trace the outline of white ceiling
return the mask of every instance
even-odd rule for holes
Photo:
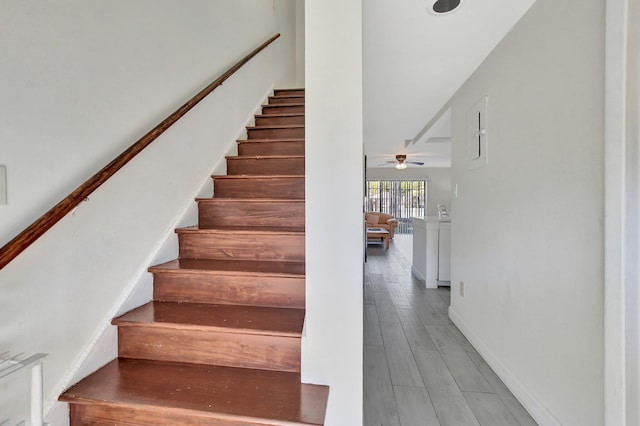
[[[434,0],[368,0],[363,2],[363,44],[364,148],[370,167],[376,167],[385,161],[394,159],[396,153],[407,153],[408,160],[423,161],[426,167],[450,167],[450,111],[441,111],[451,97],[534,2],[536,0],[463,0],[455,11],[440,16],[430,12]],[[431,127],[426,126],[440,111],[441,117]]]

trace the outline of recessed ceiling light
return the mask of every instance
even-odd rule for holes
[[[433,12],[438,14],[442,14],[450,12],[457,8],[460,4],[460,0],[437,0],[432,7]]]

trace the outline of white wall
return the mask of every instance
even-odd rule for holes
[[[305,31],[305,0],[299,0],[295,2],[296,24],[296,77],[295,86],[301,88],[305,86]]]
[[[367,179],[394,180],[402,179],[407,180],[427,180],[427,216],[437,216],[437,204],[446,204],[449,210],[451,206],[451,168],[432,168],[410,167],[404,170],[399,171],[394,168],[367,168]]]
[[[605,367],[605,424],[613,426],[628,426],[640,424],[640,293],[639,289],[640,273],[640,57],[640,4],[634,1],[622,0],[612,0],[606,2],[605,139]]]
[[[91,370],[115,354],[109,323],[112,316],[126,307],[129,295],[142,302],[150,297],[150,279],[145,270],[152,263],[176,256],[174,226],[224,155],[271,88],[295,85],[295,1],[260,0],[193,1],[186,4],[165,0],[142,0],[135,2],[74,1],[30,2],[13,0],[2,2],[0,51],[4,57],[0,82],[0,164],[7,164],[9,204],[0,208],[0,244],[11,238],[236,61],[278,31],[284,35],[199,105],[50,231],[0,272],[0,351],[49,353],[45,363],[45,398],[48,409],[78,370]],[[82,362],[98,339],[108,344],[83,366]],[[184,222],[194,221],[193,213]]]
[[[308,0],[305,7],[306,43],[305,49],[306,59],[306,255],[307,305],[302,364],[303,381],[330,385],[329,405],[325,424],[351,426],[362,424],[362,351],[363,225],[362,216],[363,182],[362,115],[362,6],[360,0]],[[337,216],[341,219],[328,223],[327,218]]]
[[[604,58],[604,2],[596,0],[560,2],[549,0],[538,0],[453,98],[453,185],[458,184],[458,198],[452,199],[452,318],[541,425],[603,425],[603,130]],[[489,165],[473,170],[467,169],[465,147],[467,132],[466,111],[485,94],[489,96],[488,123]],[[459,295],[459,281],[465,281],[465,297]]]
[[[637,2],[629,1],[627,70],[628,80],[627,86],[626,147],[626,166],[625,171],[627,175],[626,190],[626,213],[625,234],[626,239],[625,256],[626,298],[625,302],[626,328],[625,344],[626,384],[625,394],[626,400],[626,425],[640,424],[640,26],[640,4]]]
[[[450,212],[451,208],[451,168],[433,168],[428,170],[429,181],[427,188],[427,216],[437,216],[438,212],[437,207],[438,204],[445,204]]]

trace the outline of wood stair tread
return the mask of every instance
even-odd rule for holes
[[[272,138],[268,139],[260,138],[256,138],[254,139],[240,139],[236,141],[239,143],[249,143],[264,142],[268,143],[277,142],[304,142],[306,138]]]
[[[296,129],[303,128],[306,126],[303,124],[273,124],[273,125],[251,126],[247,126],[246,128],[250,130],[271,129]]]
[[[242,203],[265,204],[292,204],[290,203],[304,204],[306,200],[298,199],[292,199],[250,198],[196,198],[196,202],[211,203]]]
[[[241,225],[243,226],[225,225],[217,225],[205,229],[216,231],[225,232],[233,232],[239,234],[251,234],[260,233],[265,235],[274,234],[294,234],[304,233],[306,227],[302,226],[262,226],[258,225],[254,226]]]
[[[253,235],[260,234],[265,236],[272,235],[293,235],[304,234],[305,230],[305,226],[282,226],[278,227],[270,226],[249,226],[218,225],[205,228],[200,228],[200,230],[206,230],[215,231],[218,233],[223,233],[237,235]]]
[[[225,158],[229,160],[241,160],[264,159],[304,159],[306,155],[280,155],[274,154],[276,155],[244,155],[226,156]]]
[[[305,106],[305,103],[301,102],[300,103],[296,103],[278,104],[271,104],[263,105],[263,107],[284,107],[301,106]],[[300,96],[299,98],[304,98]]]
[[[175,232],[179,234],[195,233],[200,234],[211,234],[222,233],[244,235],[253,235],[257,234],[272,235],[304,235],[304,229],[297,227],[289,228],[291,227],[284,227],[276,228],[269,226],[265,227],[257,226],[252,227],[244,226],[231,226],[216,228],[198,228],[196,225],[191,227],[176,228]]]
[[[296,88],[282,88],[274,89],[274,92],[281,92],[294,91],[301,92],[305,93],[306,89],[305,87],[298,87]]]
[[[328,395],[328,387],[300,383],[300,375],[295,373],[180,363],[151,361],[131,359],[116,359],[62,394],[59,400],[77,404],[95,404],[115,406],[132,409],[138,408],[158,411],[168,416],[168,425],[175,416],[192,414],[214,424],[216,420],[246,424],[289,425],[303,424],[320,425],[324,423],[324,413]]]
[[[280,336],[297,338],[301,336],[304,317],[304,309],[232,305],[219,305],[199,303],[185,303],[152,301],[113,320],[112,324],[120,326],[133,325],[139,325],[170,328],[197,329],[213,331],[260,335]]]
[[[161,264],[149,268],[149,272],[156,272],[171,271],[183,273],[204,273],[252,275],[259,274],[267,276],[274,276],[291,277],[295,278],[304,277],[305,271],[305,262],[264,261],[250,260],[227,260],[205,259],[176,259],[171,261]]]
[[[211,177],[218,179],[271,179],[294,178],[304,178],[304,175],[297,174],[293,175],[214,175]]]
[[[306,115],[303,113],[277,113],[275,114],[256,114],[255,117],[258,118],[267,118],[286,117],[303,117]]]

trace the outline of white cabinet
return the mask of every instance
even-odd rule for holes
[[[413,248],[412,273],[419,279],[425,281],[426,288],[435,288],[439,285],[449,285],[450,277],[450,220],[441,220],[436,216],[430,216],[425,219],[421,218],[412,218],[414,234],[413,237]]]
[[[412,264],[411,270],[412,274],[420,280],[425,281],[426,279],[426,261],[427,257],[426,252],[426,242],[427,238],[426,221],[422,218],[412,217],[413,237]]]

